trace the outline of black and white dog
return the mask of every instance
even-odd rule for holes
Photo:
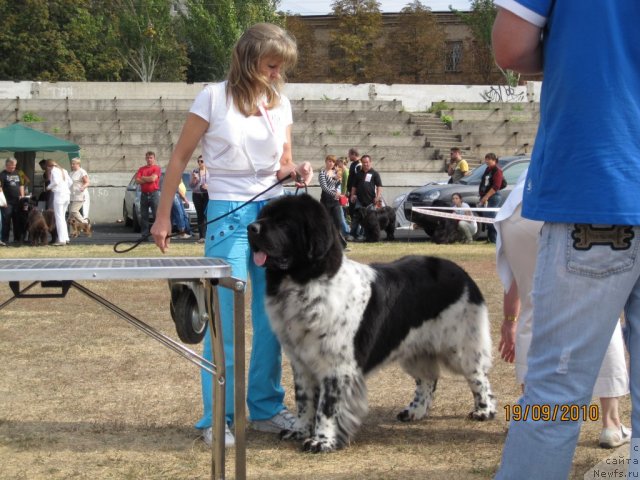
[[[282,437],[303,440],[303,449],[314,452],[330,451],[343,447],[357,431],[368,409],[365,376],[389,361],[397,361],[416,382],[415,397],[397,416],[400,421],[419,420],[426,416],[432,403],[441,365],[465,376],[473,394],[475,406],[469,417],[481,421],[495,416],[495,404],[487,376],[491,361],[491,345],[487,308],[479,288],[462,268],[447,260],[433,257],[410,256],[388,264],[362,265],[345,257],[336,229],[321,204],[308,195],[284,197],[267,204],[255,222],[249,225],[248,232],[255,263],[266,267],[267,294],[266,303],[272,327],[293,367],[298,418],[295,430],[282,432]]]

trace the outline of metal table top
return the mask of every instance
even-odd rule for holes
[[[225,278],[231,276],[231,267],[221,259],[202,257],[155,257],[153,258],[54,258],[32,259],[0,259],[0,282],[19,281],[48,281],[81,280],[186,279],[201,278]]]

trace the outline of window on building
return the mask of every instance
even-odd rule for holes
[[[445,69],[445,72],[449,73],[461,71],[463,45],[462,41],[453,41],[449,42],[446,42]]]

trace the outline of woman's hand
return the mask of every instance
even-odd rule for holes
[[[517,322],[505,320],[501,327],[501,336],[499,344],[499,351],[502,359],[509,363],[513,363],[515,359],[515,335]]]
[[[150,231],[155,243],[163,254],[169,249],[170,240],[169,236],[172,228],[170,220],[167,218],[163,218],[157,217]]]
[[[300,177],[301,182],[296,181],[296,186],[300,188],[310,184],[313,178],[313,170],[311,164],[308,162],[303,162],[302,164],[298,165],[292,173],[292,177],[295,178]]]

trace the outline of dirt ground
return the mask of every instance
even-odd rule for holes
[[[63,299],[19,299],[0,311],[0,479],[204,479],[210,476],[211,454],[192,426],[201,414],[199,374],[196,367],[139,332],[74,289]],[[498,415],[494,421],[476,422],[465,419],[472,406],[472,396],[463,379],[447,373],[440,381],[430,418],[409,425],[395,420],[396,413],[413,397],[413,382],[395,366],[389,366],[368,380],[370,413],[350,447],[336,453],[315,455],[301,452],[298,443],[280,442],[274,435],[248,431],[247,472],[249,479],[491,479],[497,470],[506,433],[505,406],[515,404],[519,393],[512,366],[501,361],[497,354],[501,316],[501,288],[495,270],[494,249],[492,245],[452,246],[400,242],[391,244],[353,245],[349,255],[358,261],[386,261],[410,253],[441,255],[461,263],[480,285],[491,310],[494,363],[490,378],[498,403]],[[165,281],[89,282],[85,285],[151,325],[177,338],[168,310],[169,292]],[[586,422],[582,428],[571,478],[578,479],[612,452],[597,447],[600,422]],[[0,250],[0,257],[61,256],[113,256],[109,247],[80,247]],[[171,255],[201,256],[201,246],[191,245],[173,248]],[[288,406],[294,410],[289,364],[284,367]],[[227,478],[233,478],[233,450],[227,450]],[[621,403],[622,419],[628,423],[630,408],[628,396]],[[135,255],[149,256],[158,254],[151,246],[142,246]],[[0,284],[0,303],[11,296],[8,285]]]

